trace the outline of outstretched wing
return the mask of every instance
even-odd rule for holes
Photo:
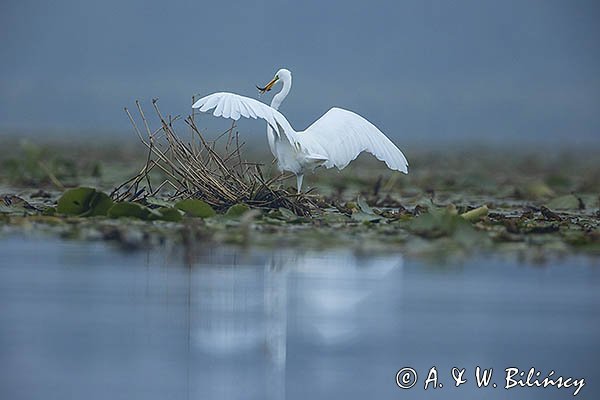
[[[362,117],[350,111],[338,108],[332,108],[303,132],[298,133],[299,141],[310,147],[314,146],[326,151],[328,159],[323,165],[328,168],[336,167],[342,170],[363,151],[371,153],[378,159],[385,162],[390,169],[408,173],[408,163],[404,155],[378,128]]]
[[[206,112],[214,109],[213,115],[219,117],[229,118],[237,120],[242,116],[248,118],[259,118],[264,119],[279,135],[283,132],[291,143],[296,143],[296,134],[287,120],[280,112],[269,106],[257,100],[236,94],[224,92],[217,92],[204,97],[195,102],[192,106],[202,112]]]

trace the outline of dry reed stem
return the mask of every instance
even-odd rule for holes
[[[138,138],[148,151],[145,164],[139,173],[117,187],[110,196],[117,201],[132,201],[143,200],[148,196],[166,195],[171,199],[195,198],[202,199],[218,210],[224,210],[234,204],[243,203],[253,207],[271,209],[286,208],[299,215],[307,215],[317,207],[311,195],[301,194],[286,190],[281,183],[291,175],[281,174],[265,179],[261,168],[262,164],[243,161],[241,149],[245,144],[240,141],[234,120],[229,129],[219,135],[212,141],[207,140],[197,127],[194,113],[183,120],[193,135],[187,144],[175,133],[174,124],[180,117],[163,117],[155,98],[152,102],[155,115],[160,122],[161,127],[153,131],[140,103],[136,101],[137,112],[143,123],[145,135],[140,130],[131,112],[125,107],[126,113]],[[163,175],[161,183],[153,189],[150,173],[156,169]],[[219,154],[217,144],[224,145],[224,155]]]

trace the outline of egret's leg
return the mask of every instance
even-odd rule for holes
[[[298,174],[296,175],[297,179],[297,192],[298,194],[301,193],[301,188],[303,180],[303,174]]]

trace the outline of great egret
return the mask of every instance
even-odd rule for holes
[[[232,93],[222,92],[214,93],[204,97],[195,102],[192,107],[204,112],[215,109],[213,115],[237,120],[242,116],[247,118],[264,119],[267,123],[267,137],[271,152],[277,160],[280,170],[293,172],[297,178],[297,189],[300,194],[304,173],[320,166],[328,168],[336,167],[341,171],[363,151],[371,153],[378,159],[385,162],[390,169],[408,173],[408,162],[403,154],[378,128],[362,117],[350,111],[333,107],[304,131],[296,132],[278,109],[290,91],[292,82],[291,72],[286,69],[280,69],[269,83],[263,87],[257,87],[262,94],[270,90],[280,80],[283,84],[282,90],[274,96],[270,106],[254,99]]]

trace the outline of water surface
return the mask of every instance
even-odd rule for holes
[[[578,398],[597,398],[600,393],[600,348],[597,341],[600,336],[600,270],[593,259],[568,258],[540,266],[482,257],[460,263],[435,263],[405,262],[401,254],[372,255],[343,250],[316,252],[295,249],[247,250],[219,247],[189,254],[180,248],[165,247],[126,253],[104,243],[88,243],[3,237],[0,244],[0,398],[13,399],[80,398],[97,399],[297,399],[432,398],[449,399],[488,398],[571,399],[574,389],[503,388],[505,368],[515,367],[525,371],[534,366],[543,379],[553,369],[556,375],[586,379]],[[396,372],[403,367],[413,367],[420,379],[412,389],[402,390],[396,384]],[[492,379],[499,387],[476,389],[474,367],[495,368]],[[428,371],[435,365],[442,388],[422,390]],[[453,367],[466,368],[467,383],[455,389],[450,371]]]

